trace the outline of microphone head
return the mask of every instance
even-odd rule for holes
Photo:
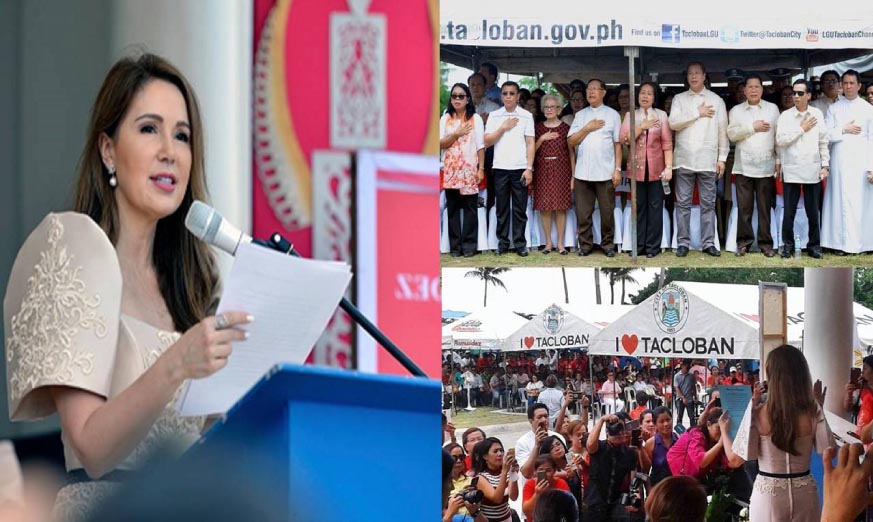
[[[223,219],[221,215],[213,208],[199,200],[195,200],[192,204],[187,214],[185,221],[185,225],[188,230],[199,239],[203,240],[212,245],[217,232]]]
[[[197,238],[234,256],[241,240],[249,241],[251,239],[222,217],[220,213],[208,205],[200,201],[193,201],[185,220],[185,226]]]

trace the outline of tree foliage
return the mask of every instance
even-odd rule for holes
[[[665,284],[675,281],[681,281],[757,285],[759,281],[782,282],[790,286],[803,286],[803,269],[797,268],[752,268],[748,269],[740,268],[710,268],[704,269],[682,268],[666,268]],[[659,281],[656,277],[650,284],[643,288],[636,294],[631,297],[631,302],[638,305],[658,290]],[[856,292],[856,300],[858,300],[857,291]]]

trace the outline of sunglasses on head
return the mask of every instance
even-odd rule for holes
[[[457,100],[462,100],[467,98],[467,95],[465,94],[451,94],[451,98]]]

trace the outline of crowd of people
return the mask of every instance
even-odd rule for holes
[[[587,401],[585,408],[595,407],[598,412],[611,413],[633,410],[636,402],[651,408],[661,405],[671,405],[675,396],[679,423],[683,423],[686,413],[691,424],[695,423],[706,402],[720,385],[755,385],[760,374],[754,362],[709,359],[705,360],[681,361],[672,369],[657,358],[591,356],[580,350],[544,350],[536,353],[509,353],[503,356],[498,352],[481,352],[477,355],[467,352],[447,354],[442,367],[442,379],[445,405],[459,407],[496,406],[525,409],[536,401],[549,406],[552,426],[560,411],[565,394],[570,392]],[[873,418],[873,394],[871,394],[871,418]],[[580,407],[570,408],[578,414]]]
[[[755,372],[728,371],[735,376],[723,378],[721,370],[727,362],[717,362],[709,383],[734,384],[752,387],[751,399],[742,417],[734,419],[720,408],[716,390],[697,419],[691,419],[688,429],[678,428],[671,405],[650,408],[644,392],[634,408],[620,408],[589,423],[587,395],[575,395],[573,387],[562,389],[562,409],[556,419],[549,404],[534,402],[526,409],[530,427],[510,449],[478,427],[466,428],[460,440],[446,444],[444,471],[454,480],[446,483],[444,521],[506,522],[517,519],[536,522],[567,521],[703,521],[708,508],[739,515],[740,504],[720,501],[731,496],[747,500],[749,521],[853,521],[867,507],[867,483],[873,473],[873,459],[859,460],[863,446],[844,444],[834,465],[835,441],[821,407],[826,390],[812,382],[806,361],[799,349],[786,345],[773,350],[766,359],[767,387],[755,379]],[[858,379],[845,387],[845,406],[856,413],[867,443],[873,438],[873,392],[868,379],[873,377],[873,357],[869,357]],[[819,506],[818,483],[809,471],[812,452],[824,455],[824,504]],[[683,374],[698,383],[693,361],[684,361],[674,379],[677,403],[682,401]],[[583,405],[578,419],[567,413],[567,405]],[[510,505],[521,493],[521,513],[513,513]],[[640,368],[632,380],[646,380],[647,369]],[[454,427],[444,419],[444,430],[455,439]],[[738,423],[735,437],[731,437],[731,423]],[[516,360],[516,366],[527,372],[524,361]],[[610,363],[606,371],[619,372],[618,367]]]
[[[704,63],[694,61],[686,66],[686,90],[670,93],[649,80],[636,87],[634,136],[630,137],[630,86],[610,87],[601,79],[575,80],[563,89],[569,101],[539,89],[530,91],[509,80],[497,86],[498,68],[487,62],[464,83],[452,85],[450,103],[440,121],[440,146],[443,153],[442,182],[447,212],[448,249],[452,256],[473,256],[482,250],[478,209],[495,207],[494,222],[487,225],[496,231],[496,253],[530,254],[525,228],[541,224],[542,254],[568,254],[572,244],[580,257],[593,253],[596,243],[608,258],[617,255],[616,190],[625,174],[637,180],[637,252],[654,258],[669,244],[677,257],[687,256],[693,244],[707,254],[720,257],[724,241],[741,257],[756,249],[766,256],[793,257],[803,241],[794,223],[802,195],[808,229],[805,247],[811,257],[821,259],[825,248],[837,255],[873,251],[873,229],[861,225],[873,219],[873,84],[864,91],[858,71],[827,71],[815,82],[800,78],[789,84],[790,70],[772,71],[769,86],[760,74],[727,70],[728,86],[721,95],[710,89]],[[734,198],[737,209],[735,232],[726,231],[724,215]],[[576,218],[576,238],[564,238],[568,215]],[[663,236],[671,227],[676,230],[673,242]],[[635,141],[635,158],[628,158],[631,139]],[[536,224],[528,221],[532,211],[540,213]],[[773,212],[779,200],[785,214]]]

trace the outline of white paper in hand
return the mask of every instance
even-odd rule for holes
[[[241,327],[249,332],[249,339],[233,344],[233,351],[225,368],[207,378],[188,381],[184,387],[175,408],[183,415],[200,415],[224,413],[234,404],[276,363],[302,364],[332,316],[351,278],[350,267],[345,263],[310,260],[292,257],[249,243],[239,245],[217,312],[234,310],[243,311],[255,316],[254,322]]]

